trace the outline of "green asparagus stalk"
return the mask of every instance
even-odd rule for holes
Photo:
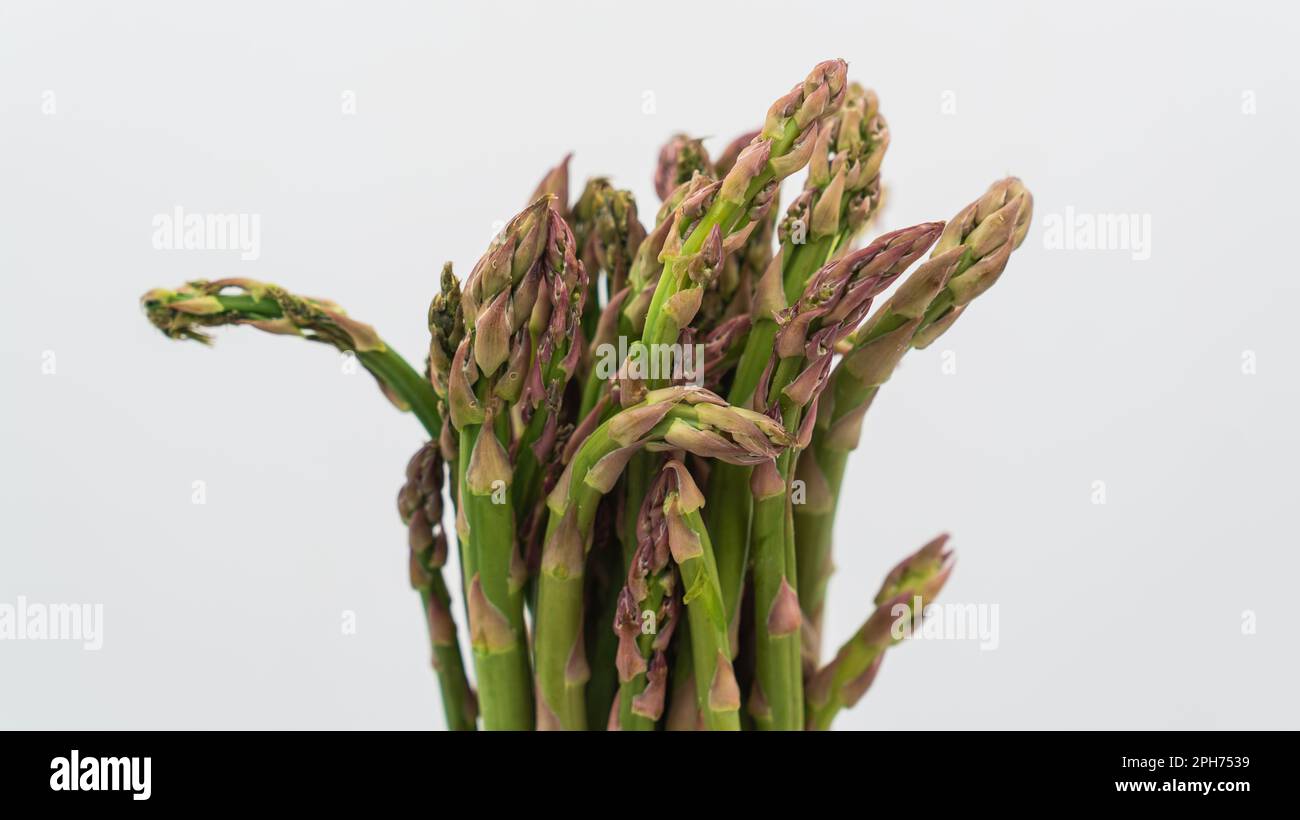
[[[865,693],[875,678],[886,650],[919,626],[924,609],[939,593],[952,571],[954,559],[951,551],[946,549],[947,535],[941,535],[901,562],[890,572],[875,599],[876,609],[854,636],[842,646],[833,660],[815,674],[809,684],[807,703],[807,729],[827,730],[840,709],[852,707]]]
[[[452,730],[475,730],[478,705],[467,681],[455,624],[451,611],[449,594],[442,571],[447,556],[448,542],[443,527],[442,489],[444,464],[435,441],[422,446],[410,460],[406,470],[406,481],[398,495],[399,512],[408,529],[411,583],[421,596],[432,647],[433,665],[438,677],[447,726]]]
[[[831,571],[832,528],[848,455],[858,444],[863,419],[881,385],[887,380],[908,348],[927,345],[950,327],[972,301],[997,281],[1014,249],[1024,240],[1032,213],[1032,197],[1018,179],[1008,178],[995,183],[984,196],[967,206],[948,223],[929,260],[901,285],[897,292],[847,340],[848,352],[834,369],[820,405],[810,449],[798,461],[797,476],[807,489],[807,503],[794,510],[796,537],[799,548],[800,598],[816,635],[822,621],[826,587]]]
[[[779,316],[781,327],[774,340],[775,350],[758,388],[773,416],[784,419],[786,432],[806,444],[812,425],[802,423],[805,407],[810,421],[815,417],[817,400],[829,373],[837,343],[850,334],[867,311],[873,298],[892,284],[939,237],[943,223],[926,223],[882,236],[863,249],[834,260],[816,273],[797,302]],[[759,466],[750,478],[754,496],[753,541],[757,701],[766,707],[753,716],[760,729],[797,730],[803,726],[801,616],[797,593],[797,561],[791,509],[792,451],[785,451],[773,464]]]
[[[843,107],[825,120],[809,163],[809,175],[803,193],[792,203],[780,225],[781,249],[776,259],[768,262],[751,308],[751,325],[727,397],[732,405],[751,406],[777,334],[777,315],[802,294],[809,277],[835,254],[847,250],[854,237],[870,222],[880,203],[880,168],[889,143],[889,132],[875,93],[851,82]],[[706,519],[718,545],[719,570],[733,627],[737,618],[741,586],[749,556],[752,496],[748,489],[750,474],[745,468],[719,464],[717,481],[710,486]]]
[[[700,388],[681,386],[648,392],[642,401],[614,415],[584,439],[549,498],[550,515],[540,571],[535,639],[538,729],[583,729],[586,724],[584,689],[589,674],[582,640],[583,572],[599,498],[613,488],[632,455],[643,449],[653,452],[679,449],[706,458],[749,464],[771,461],[790,441],[782,427],[760,413],[728,406],[718,396]]]
[[[673,474],[663,505],[671,554],[681,574],[683,594],[692,636],[691,657],[695,673],[697,708],[705,727],[711,730],[739,731],[740,690],[732,666],[727,614],[723,602],[712,545],[699,510],[705,503],[704,496],[681,461],[670,459],[665,468]]]
[[[191,281],[175,290],[153,289],[142,296],[141,302],[151,323],[170,338],[194,340],[209,345],[212,340],[206,329],[227,325],[248,325],[273,334],[292,335],[334,346],[337,350],[357,356],[357,361],[373,375],[387,398],[400,410],[413,412],[431,436],[438,437],[442,425],[435,395],[426,380],[380,338],[372,327],[348,317],[334,302],[297,296],[277,286],[243,278]]]
[[[736,235],[744,238],[734,245],[743,244],[756,220],[760,220],[771,206],[782,179],[803,167],[811,156],[822,118],[838,109],[845,97],[847,65],[840,59],[819,63],[802,83],[772,105],[761,133],[743,150],[723,180],[692,198],[691,207],[682,206],[664,248],[665,268],[649,306],[641,341],[646,346],[675,343],[681,329],[691,323],[701,303],[700,288],[712,279]]]
[[[528,575],[517,539],[512,483],[519,479],[514,461],[526,456],[533,465],[554,446],[563,389],[575,366],[580,346],[573,343],[587,284],[567,225],[544,197],[514,218],[467,278],[461,298],[465,330],[446,375],[449,415],[459,434],[461,505],[469,542],[468,596],[470,627],[485,728],[528,729],[535,723],[522,602]]]

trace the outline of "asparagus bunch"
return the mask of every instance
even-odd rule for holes
[[[452,729],[769,730],[824,729],[868,690],[885,652],[915,624],[952,573],[945,535],[898,564],[886,579],[864,624],[823,667],[819,655],[834,520],[849,454],[856,447],[866,411],[906,350],[931,344],[997,280],[1028,230],[1032,200],[1018,179],[1003,180],[953,218],[886,233],[854,249],[882,204],[882,160],[891,139],[875,93],[848,81],[843,60],[824,61],[771,106],[761,127],[711,154],[701,139],[678,133],[660,150],[653,177],[661,204],[647,232],[631,193],[598,175],[570,202],[570,156],[550,170],[462,282],[447,263],[427,313],[429,344],[423,374],[335,304],[244,278],[189,282],[176,290],[150,290],[142,299],[148,319],[168,337],[209,342],[212,327],[237,324],[325,343],[358,359],[398,408],[412,411],[424,428],[424,442],[410,460],[398,498],[411,584],[420,595],[445,721]],[[643,367],[661,348],[699,345],[698,369]],[[781,215],[776,207],[780,182],[807,166],[804,187]],[[459,605],[467,626],[470,664],[463,655],[454,613]],[[455,592],[443,575],[453,556],[462,576]]]

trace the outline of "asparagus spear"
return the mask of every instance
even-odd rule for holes
[[[973,299],[993,285],[1004,270],[1011,252],[1024,240],[1032,213],[1032,197],[1017,178],[1008,178],[993,184],[986,193],[957,214],[947,225],[928,262],[918,268],[888,301],[847,340],[848,352],[834,370],[820,405],[810,450],[799,459],[797,476],[807,486],[807,503],[794,510],[796,540],[799,545],[800,596],[805,613],[816,628],[820,625],[827,583],[831,570],[832,527],[848,454],[858,446],[862,421],[880,386],[889,378],[900,359],[910,347],[927,345],[952,325]]]
[[[808,422],[815,417],[817,399],[830,371],[836,344],[851,333],[869,308],[873,297],[883,291],[932,245],[942,230],[942,223],[926,223],[881,236],[865,248],[828,263],[809,282],[801,298],[780,316],[774,351],[759,386],[772,416],[783,419],[786,431],[794,437],[796,446],[810,434],[810,424],[801,423],[804,409],[808,407]],[[794,454],[787,450],[774,463],[756,468],[750,481],[754,499],[753,530],[753,581],[754,585],[757,701],[765,706],[754,718],[760,729],[797,730],[803,725],[801,635],[802,618],[797,596],[796,547],[792,527],[789,491]]]
[[[889,133],[875,93],[851,82],[843,107],[825,120],[810,160],[809,176],[802,194],[789,207],[780,227],[781,249],[776,260],[770,260],[752,305],[750,329],[727,398],[731,404],[749,407],[768,361],[777,332],[777,315],[802,294],[810,275],[836,253],[846,250],[857,233],[870,221],[880,203],[880,168],[889,143]],[[726,601],[734,626],[745,567],[748,561],[752,497],[748,491],[749,475],[747,468],[719,465],[718,480],[710,485],[706,519],[718,545],[719,567]]]
[[[700,304],[699,288],[713,277],[726,249],[723,240],[747,230],[766,214],[778,189],[780,180],[802,168],[812,154],[821,118],[838,109],[845,97],[847,65],[840,59],[819,63],[802,83],[772,105],[761,133],[743,150],[723,180],[700,197],[696,208],[681,212],[663,250],[668,259],[648,310],[641,342],[646,346],[676,342],[679,331],[691,323]]]
[[[570,217],[569,206],[569,164],[573,154],[565,154],[560,163],[547,171],[534,190],[527,202],[532,203],[544,197],[550,197],[549,201],[551,208],[567,221]]]
[[[607,179],[596,178],[589,181],[574,206],[571,221],[577,249],[589,279],[582,324],[585,339],[594,339],[601,310],[598,298],[599,285],[603,280],[605,294],[614,295],[626,287],[629,270],[646,233],[638,218],[635,200],[630,191],[615,189]],[[584,374],[591,362],[585,361]]]
[[[660,150],[654,178],[654,187],[661,201],[667,201],[675,190],[684,183],[688,182],[698,173],[707,176],[714,176],[714,167],[702,140],[680,133],[673,136]]]
[[[616,663],[620,684],[616,710],[610,714],[609,728],[623,730],[652,730],[662,715],[666,691],[667,652],[678,621],[677,602],[677,575],[670,561],[669,538],[664,506],[671,473],[663,469],[645,496],[636,520],[637,545],[629,564],[626,583],[619,595],[613,628],[618,640]]]
[[[932,602],[946,582],[953,568],[953,554],[946,549],[947,535],[941,535],[901,562],[890,572],[875,599],[876,609],[854,636],[842,646],[833,660],[815,674],[809,684],[807,704],[807,725],[809,729],[827,730],[840,710],[855,705],[873,682],[886,649],[901,640],[904,625],[915,629],[919,623],[925,606]]]
[[[697,707],[705,727],[711,730],[739,731],[740,692],[732,665],[727,616],[724,606],[711,542],[699,511],[706,501],[682,461],[671,458],[664,469],[672,474],[663,505],[671,554],[680,571],[683,584],[683,601],[686,606],[692,635],[691,658],[695,674]]]
[[[442,489],[444,464],[435,441],[422,446],[409,461],[406,470],[406,480],[398,495],[399,514],[408,528],[411,583],[421,596],[432,647],[433,665],[438,677],[447,726],[453,730],[474,730],[478,706],[466,677],[455,624],[450,607],[450,597],[442,572],[447,556],[448,543],[443,527]]]
[[[585,558],[591,539],[591,529],[600,497],[611,490],[633,454],[643,449],[653,452],[679,449],[704,457],[751,464],[772,460],[790,440],[781,426],[760,413],[729,406],[711,392],[687,385],[648,392],[640,402],[616,414],[594,430],[577,449],[548,500],[550,514],[540,570],[535,641],[538,729],[585,729],[584,687],[589,674],[582,639],[582,593]]]
[[[554,446],[563,389],[573,371],[580,348],[574,341],[586,288],[585,275],[575,256],[573,236],[546,196],[513,218],[467,278],[461,298],[465,330],[445,376],[451,421],[459,432],[461,509],[469,540],[467,577],[470,625],[485,728],[525,729],[533,725],[530,672],[523,615],[523,596],[527,572],[517,543],[511,484],[520,479],[517,461],[527,457],[533,466]],[[545,402],[546,412],[536,412]]]
[[[398,409],[413,411],[430,435],[437,437],[442,426],[435,397],[428,383],[398,354],[383,342],[372,327],[350,318],[332,301],[297,296],[277,286],[243,278],[191,281],[175,290],[156,288],[142,295],[141,302],[151,323],[171,339],[188,339],[208,344],[212,341],[206,329],[226,325],[249,325],[270,333],[301,336],[311,341],[329,344],[341,351],[355,354],[359,362],[373,375],[384,393]]]

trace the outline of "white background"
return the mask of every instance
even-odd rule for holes
[[[406,459],[423,438],[417,423],[388,409],[366,374],[344,375],[332,350],[247,331],[221,331],[215,350],[167,341],[144,321],[135,300],[146,289],[199,277],[250,276],[337,300],[415,361],[426,343],[424,316],[443,259],[466,271],[550,165],[573,149],[574,188],[598,172],[635,191],[647,220],[657,206],[650,181],[657,146],[677,129],[724,140],[758,123],[768,104],[823,58],[844,56],[853,77],[878,90],[895,139],[883,166],[890,195],[881,230],[950,216],[1005,173],[1020,175],[1036,196],[1035,225],[1001,281],[935,348],[912,354],[875,404],[845,487],[827,632],[836,644],[856,628],[888,567],[937,532],[950,531],[960,560],[943,600],[999,606],[1000,647],[983,653],[974,641],[916,642],[892,650],[871,693],[838,725],[857,728],[1298,728],[1296,639],[1297,366],[1295,224],[1297,113],[1294,9],[1283,3],[868,3],[524,4],[4,3],[0,10],[0,431],[0,601],[101,602],[106,619],[102,652],[60,642],[0,642],[0,728],[435,727],[442,724],[417,597],[407,587],[404,535],[393,504]],[[150,220],[178,205],[192,212],[261,214],[262,257],[243,263],[235,252],[156,251]],[[1065,211],[1150,214],[1151,256],[1044,248],[1044,220]],[[206,481],[207,505],[191,504],[193,481]],[[356,613],[357,634],[340,634],[343,611]],[[941,373],[942,351],[956,354],[957,374]],[[356,116],[341,114],[343,92],[355,93]],[[57,354],[57,373],[42,374],[44,352]],[[1243,635],[1244,612],[1256,613],[1257,634]],[[1106,482],[1106,504],[1092,504],[1096,480]],[[1254,351],[1257,374],[1242,373],[1245,352]]]

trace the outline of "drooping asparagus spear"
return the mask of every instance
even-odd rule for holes
[[[588,672],[582,638],[582,595],[584,567],[599,497],[612,489],[631,456],[642,449],[653,451],[680,449],[703,457],[750,464],[771,461],[790,441],[782,427],[760,413],[727,406],[717,395],[698,388],[683,386],[648,392],[641,402],[614,415],[584,439],[549,498],[550,515],[540,571],[535,639],[538,729],[585,729],[584,690]]]
[[[770,260],[751,306],[751,325],[727,397],[733,405],[750,406],[771,352],[777,332],[777,315],[801,295],[810,276],[838,252],[846,251],[855,236],[869,223],[880,203],[880,168],[889,143],[889,133],[875,93],[851,82],[843,107],[825,120],[809,163],[809,176],[802,194],[792,203],[780,224],[781,249],[776,260]],[[734,624],[749,553],[752,495],[748,492],[749,474],[745,468],[719,465],[718,480],[710,485],[706,520],[718,546],[719,568],[726,600]]]
[[[799,459],[797,475],[807,489],[807,502],[794,510],[796,540],[799,546],[800,598],[811,623],[820,626],[826,586],[830,574],[833,521],[848,455],[858,445],[862,421],[880,386],[889,378],[904,353],[913,346],[926,346],[951,326],[973,299],[993,285],[1004,270],[1011,252],[1024,240],[1032,213],[1032,197],[1018,179],[1008,178],[995,183],[982,197],[966,207],[948,223],[929,260],[912,274],[889,299],[847,340],[848,352],[835,368],[820,403],[811,448]]]
[[[937,240],[943,223],[925,223],[882,236],[866,247],[830,262],[813,276],[799,300],[779,316],[780,328],[774,341],[775,349],[758,387],[774,417],[781,418],[797,445],[806,444],[819,395],[829,374],[836,345],[856,328],[875,296],[887,288]],[[802,620],[797,594],[796,547],[792,526],[790,494],[794,454],[787,449],[773,464],[760,466],[754,472],[750,484],[754,497],[753,530],[753,584],[755,615],[756,700],[766,708],[753,716],[760,729],[798,730],[803,724],[801,628]],[[802,418],[806,407],[809,414],[806,424]]]
[[[210,345],[209,328],[226,325],[248,325],[273,334],[293,335],[328,344],[353,355],[372,374],[387,397],[399,409],[413,411],[431,436],[437,437],[442,426],[435,395],[426,380],[380,338],[372,327],[348,317],[334,302],[297,296],[277,286],[243,278],[191,281],[175,290],[153,289],[140,298],[150,322],[171,339],[189,339]]]
[[[698,212],[684,214],[676,221],[665,246],[666,264],[650,304],[641,341],[645,346],[674,343],[681,329],[689,325],[700,305],[700,288],[712,278],[722,260],[725,239],[748,229],[767,213],[782,179],[803,167],[811,155],[822,118],[838,109],[845,97],[847,65],[841,59],[819,63],[802,83],[772,105],[762,131],[740,154],[725,178],[700,201]]]
[[[451,611],[450,597],[442,572],[447,557],[448,541],[443,528],[442,486],[444,465],[436,442],[428,442],[415,453],[406,467],[406,481],[398,495],[399,512],[408,529],[411,583],[421,596],[432,647],[433,665],[438,677],[447,726],[452,730],[475,730],[478,705],[467,681],[455,624]]]
[[[840,710],[855,705],[873,682],[886,649],[897,643],[918,627],[925,607],[932,602],[946,582],[953,568],[954,556],[946,547],[948,536],[941,535],[901,562],[890,572],[875,599],[876,609],[854,636],[842,646],[833,660],[814,675],[808,686],[807,701],[807,729],[827,730]]]

